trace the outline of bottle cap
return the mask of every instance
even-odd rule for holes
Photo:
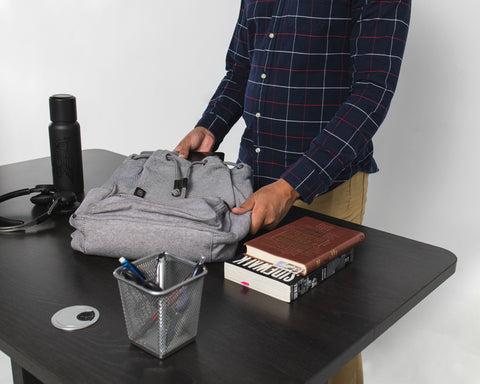
[[[50,118],[53,123],[62,122],[72,123],[77,121],[76,100],[74,96],[66,94],[57,94],[50,97],[49,101],[50,109]]]

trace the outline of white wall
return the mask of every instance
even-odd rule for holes
[[[478,118],[479,86],[478,72],[480,57],[477,40],[478,26],[476,19],[480,6],[477,1],[469,0],[459,3],[435,0],[416,0],[413,4],[411,26],[399,85],[389,115],[375,140],[377,158],[382,172],[370,178],[367,213],[364,224],[449,249],[458,256],[457,273],[369,347],[364,354],[366,377],[376,383],[478,383],[478,375],[474,370],[480,363],[480,286],[478,279],[480,264],[479,226],[477,220],[480,213],[479,194],[480,190],[477,143],[480,139]]]
[[[375,139],[377,159],[382,172],[371,177],[365,224],[449,249],[458,256],[457,273],[382,336],[364,352],[366,383],[471,383],[478,380],[473,368],[480,364],[480,286],[475,275],[480,268],[477,219],[480,213],[477,197],[480,188],[476,157],[480,131],[477,122],[480,54],[478,48],[477,16],[480,6],[476,0],[465,0],[458,4],[443,0],[416,0],[412,12],[412,23],[398,89],[388,117]],[[103,148],[126,154],[157,148],[171,149],[194,126],[223,73],[225,53],[238,12],[239,0],[168,1],[84,0],[0,0],[0,165],[49,155],[47,127],[49,123],[48,97],[55,93],[70,93],[76,96],[83,148]],[[221,148],[230,160],[235,160],[241,128],[240,122]]]

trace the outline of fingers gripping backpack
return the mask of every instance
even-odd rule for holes
[[[208,262],[228,260],[234,256],[239,241],[247,235],[250,227],[250,214],[236,215],[231,212],[231,208],[241,205],[252,192],[250,167],[245,164],[226,163],[216,156],[207,156],[203,160],[191,162],[179,157],[177,153],[163,150],[128,156],[105,184],[88,192],[82,203],[70,218],[70,224],[76,229],[73,233],[71,245],[76,250],[88,254],[135,259],[159,252],[166,251],[181,257],[196,261],[203,255]]]

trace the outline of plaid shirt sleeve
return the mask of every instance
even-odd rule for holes
[[[248,35],[245,9],[242,0],[242,5],[232,39],[227,53],[226,62],[226,75],[222,80],[200,120],[196,126],[203,126],[213,133],[216,139],[216,148],[220,144],[230,129],[239,119],[242,115],[243,111],[245,89],[248,79],[250,67],[248,48]]]
[[[354,23],[350,39],[350,52],[353,65],[353,75],[350,95],[342,104],[335,115],[317,137],[313,139],[309,149],[292,165],[281,176],[299,192],[305,202],[311,202],[316,195],[325,193],[338,175],[351,164],[363,160],[357,158],[357,154],[370,141],[385,117],[396,87],[405,45],[410,15],[410,0],[364,0],[352,2],[352,16]]]

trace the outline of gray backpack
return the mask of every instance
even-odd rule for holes
[[[183,258],[198,261],[203,255],[207,262],[224,261],[234,256],[239,242],[247,235],[250,227],[250,214],[236,215],[231,212],[231,208],[241,205],[252,192],[250,167],[245,164],[226,163],[216,156],[208,156],[200,161],[191,161],[178,157],[177,153],[163,150],[128,156],[105,184],[88,192],[82,203],[70,218],[70,224],[76,229],[73,233],[71,245],[76,250],[89,254],[134,259],[165,251]]]

